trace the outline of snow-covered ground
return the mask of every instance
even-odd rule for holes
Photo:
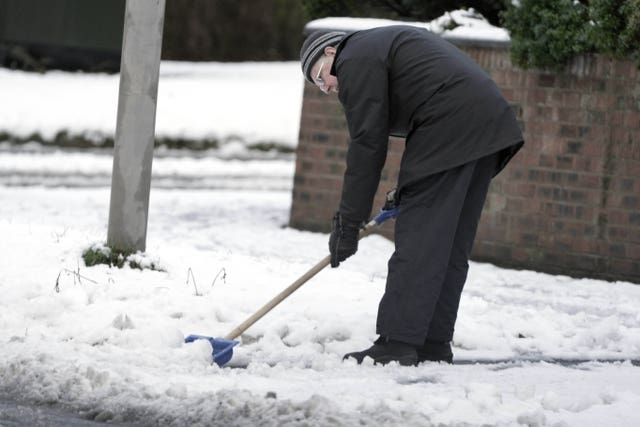
[[[344,353],[368,347],[375,336],[376,307],[385,285],[386,263],[394,245],[380,236],[372,236],[361,242],[360,251],[337,269],[325,269],[245,333],[230,363],[222,368],[212,363],[209,342],[182,343],[188,333],[222,337],[326,255],[328,235],[288,229],[294,158],[259,156],[243,161],[223,150],[193,154],[163,149],[154,161],[146,258],[160,265],[164,271],[85,267],[80,253],[93,244],[105,242],[108,215],[111,152],[102,150],[76,151],[4,144],[0,151],[0,425],[21,425],[18,412],[8,410],[2,399],[75,411],[92,420],[148,425],[264,426],[427,426],[431,425],[640,426],[640,286],[504,269],[472,262],[454,341],[455,365],[426,364],[416,367],[358,365],[340,360]],[[173,84],[174,106],[166,93],[159,98],[159,133],[199,136],[237,133],[296,143],[302,80],[297,64],[163,64],[161,93]],[[17,133],[110,132],[115,123],[117,78],[103,75],[52,73],[42,75],[0,70],[0,128]]]
[[[222,337],[325,255],[327,235],[287,229],[291,191],[266,185],[264,190],[248,190],[243,183],[232,189],[190,189],[152,188],[147,257],[163,266],[164,272],[84,266],[80,256],[83,249],[105,238],[109,196],[108,186],[82,188],[31,186],[0,186],[0,235],[4,236],[0,261],[0,396],[48,405],[65,405],[93,419],[159,425],[563,425],[579,426],[632,425],[640,423],[640,368],[625,360],[640,358],[640,287],[627,283],[610,283],[503,269],[473,262],[463,299],[454,346],[457,362],[487,359],[515,360],[492,364],[425,365],[414,367],[357,365],[340,361],[343,353],[367,347],[374,335],[375,310],[384,287],[385,265],[393,244],[378,236],[367,237],[358,254],[336,269],[326,269],[246,332],[229,365],[223,369],[212,363],[209,343],[182,344],[184,336],[193,333]],[[528,360],[549,359],[613,359],[617,362],[584,362],[567,366]]]

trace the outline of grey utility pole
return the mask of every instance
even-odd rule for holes
[[[108,230],[107,245],[113,249],[126,252],[144,251],[146,247],[146,238],[153,153],[159,71],[165,4],[165,0],[127,0],[124,24],[114,156]]]

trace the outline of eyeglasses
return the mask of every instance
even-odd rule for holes
[[[325,83],[321,76],[321,73],[324,66],[326,62],[324,61],[323,61],[320,66],[316,75],[314,79],[315,84],[320,88],[320,90],[326,93],[325,87]]]

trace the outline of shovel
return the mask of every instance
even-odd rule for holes
[[[186,337],[185,342],[188,343],[202,339],[209,341],[213,349],[212,355],[214,362],[220,366],[225,365],[233,357],[233,348],[240,343],[235,339],[251,326],[328,265],[330,265],[331,255],[328,255],[320,261],[289,286],[267,303],[259,310],[230,332],[223,338],[215,338],[203,335],[190,335]],[[360,230],[359,240],[369,234],[372,229],[389,219],[396,217],[398,208],[395,207],[394,190],[387,193],[385,205],[377,216],[370,221]]]

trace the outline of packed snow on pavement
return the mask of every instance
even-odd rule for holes
[[[344,353],[367,347],[374,337],[376,305],[383,291],[386,261],[393,249],[391,242],[375,235],[365,239],[358,254],[336,269],[324,270],[245,333],[230,363],[222,369],[211,362],[211,347],[206,340],[184,345],[183,338],[191,333],[222,337],[325,255],[327,235],[287,229],[291,192],[280,189],[152,189],[146,260],[160,265],[165,271],[85,267],[80,257],[83,249],[104,241],[109,199],[109,188],[36,187],[0,186],[0,231],[3,236],[0,276],[0,328],[2,335],[0,395],[44,405],[65,405],[95,420],[164,425],[573,425],[577,426],[632,425],[638,422],[640,369],[625,359],[637,359],[640,346],[640,288],[633,284],[574,279],[472,263],[467,288],[463,296],[454,344],[456,361],[503,360],[494,364],[426,364],[416,367],[358,365],[340,360]],[[612,359],[616,362],[588,362],[567,365],[528,360],[549,359]]]
[[[415,367],[359,365],[341,358],[346,352],[365,349],[375,337],[376,308],[385,286],[386,264],[394,245],[378,235],[365,238],[358,253],[335,269],[324,270],[243,334],[230,363],[222,368],[212,362],[209,342],[183,343],[189,333],[222,337],[326,255],[328,235],[288,228],[294,167],[292,156],[252,156],[241,149],[193,154],[164,150],[155,158],[146,253],[138,255],[140,262],[160,265],[161,271],[84,266],[80,253],[92,245],[105,242],[108,217],[111,151],[96,150],[77,151],[4,144],[0,152],[0,398],[69,410],[91,420],[147,425],[293,425],[372,426],[427,425],[630,426],[640,424],[640,311],[640,286],[507,269],[472,262],[454,339],[454,365],[428,363]],[[273,64],[163,64],[160,91],[173,85],[174,103],[188,109],[179,113],[164,105],[170,97],[160,96],[158,127],[165,134],[234,133],[281,141],[295,147],[303,80],[297,62]],[[82,132],[107,132],[115,123],[117,83],[113,76],[64,73],[30,74],[0,69],[1,127],[23,132],[57,132],[61,125]],[[224,104],[245,106],[231,121],[222,116]],[[21,421],[0,406],[0,425],[15,425]],[[241,75],[252,84],[239,84],[227,92],[221,90]],[[255,88],[277,85],[279,96]],[[41,99],[45,89],[58,99]],[[205,102],[199,94],[216,93]]]

